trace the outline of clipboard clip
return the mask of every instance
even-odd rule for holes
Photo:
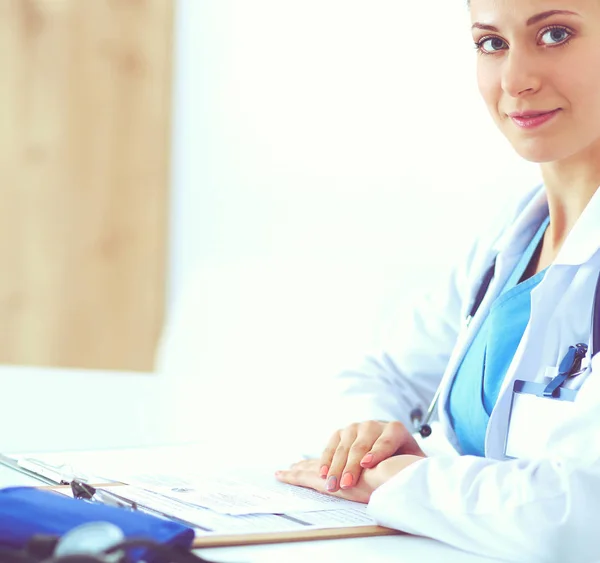
[[[574,377],[580,373],[581,364],[587,353],[588,347],[586,344],[580,343],[574,346],[570,346],[559,367],[559,374],[551,380],[543,392],[543,397],[557,397],[559,393],[559,389],[566,380],[570,377]]]
[[[137,503],[133,501],[111,492],[104,489],[98,489],[86,483],[84,483],[76,479],[74,479],[70,484],[74,499],[80,499],[92,502],[98,502],[110,506],[136,511],[138,508]]]

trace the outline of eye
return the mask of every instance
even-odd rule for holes
[[[498,37],[484,37],[479,41],[475,43],[475,46],[478,51],[484,54],[491,54],[503,50],[507,48],[506,42]]]
[[[546,30],[541,36],[542,42],[548,45],[555,45],[564,43],[573,35],[567,28],[561,27],[554,27]]]

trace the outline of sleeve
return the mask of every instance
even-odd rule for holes
[[[414,534],[430,537],[463,550],[508,561],[576,562],[585,563],[600,560],[596,517],[600,503],[600,444],[597,437],[600,426],[600,382],[590,376],[581,389],[576,402],[577,411],[566,424],[557,429],[551,439],[552,454],[540,459],[521,459],[501,461],[471,456],[425,458],[413,464],[376,490],[372,495],[368,510],[379,524]]]
[[[447,282],[419,302],[402,321],[400,328],[394,332],[393,352],[386,351],[366,356],[359,368],[345,370],[338,374],[333,383],[338,388],[334,391],[340,398],[337,413],[343,425],[364,420],[398,420],[410,425],[409,412],[416,407],[426,410],[438,386],[456,342],[462,322],[462,297],[460,293],[459,272],[454,270]]]
[[[482,244],[481,240],[470,248],[461,264],[444,276],[436,289],[425,296],[399,322],[399,327],[385,339],[392,342],[382,352],[366,356],[356,368],[343,371],[324,384],[325,390],[311,400],[314,412],[318,412],[318,425],[313,423],[311,429],[305,429],[303,453],[305,457],[318,457],[331,433],[352,423],[369,420],[400,421],[410,428],[410,411],[418,406],[426,412],[444,373],[461,331],[474,288],[489,257],[490,246]],[[312,432],[316,435],[307,438],[307,434]],[[482,257],[481,247],[487,249]]]

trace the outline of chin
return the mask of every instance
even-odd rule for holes
[[[536,153],[528,151],[526,152],[517,151],[518,154],[524,159],[530,162],[540,164],[556,161],[560,159],[541,153]]]
[[[565,151],[549,143],[542,142],[538,139],[526,143],[522,142],[515,143],[511,143],[516,152],[524,159],[530,162],[539,164],[558,161],[563,159],[568,156]]]

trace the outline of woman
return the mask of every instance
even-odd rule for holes
[[[369,513],[382,525],[434,538],[469,551],[510,560],[539,561],[600,561],[597,517],[600,511],[600,355],[593,358],[591,324],[594,297],[600,266],[600,0],[471,0],[472,34],[478,54],[478,85],[495,122],[522,158],[540,163],[544,184],[525,196],[499,230],[478,241],[464,265],[455,272],[444,293],[420,308],[412,321],[411,338],[394,357],[368,359],[364,369],[343,374],[347,384],[346,398],[356,407],[355,423],[333,434],[321,459],[305,460],[275,475],[282,481],[369,503]],[[567,417],[556,399],[547,398],[549,422],[515,446],[533,423],[525,409],[511,426],[514,382],[518,380],[548,386],[574,351],[582,355],[568,366],[570,373],[581,372],[560,386],[576,396]],[[445,434],[459,455],[427,457],[410,434],[410,412],[415,406],[424,410],[441,381],[438,414]],[[465,323],[486,272],[494,273],[471,323]],[[509,434],[518,453],[508,457],[505,441]]]

